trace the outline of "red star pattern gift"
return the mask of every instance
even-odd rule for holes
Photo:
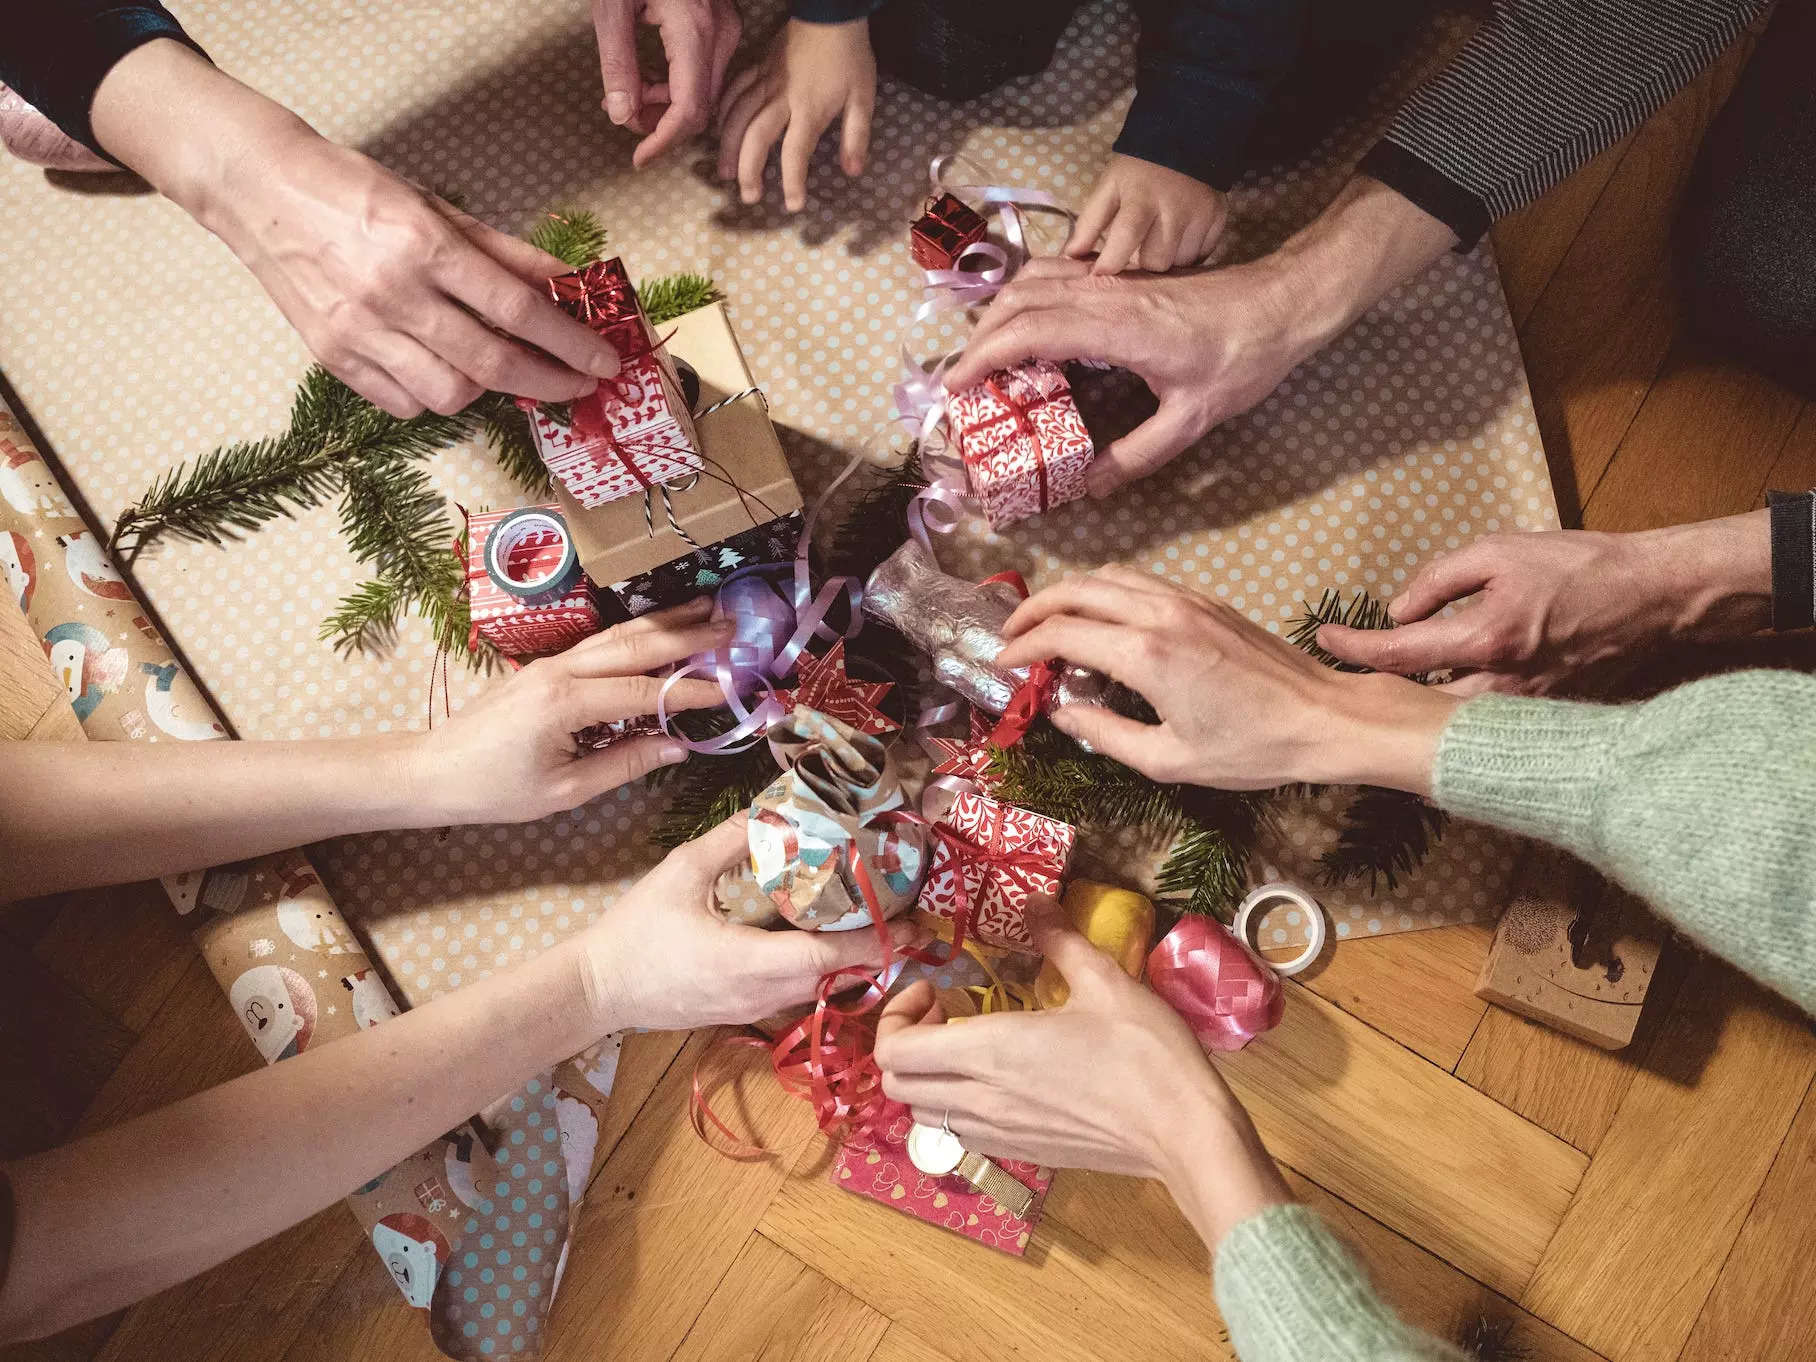
[[[1030,894],[1059,895],[1075,838],[1074,827],[983,795],[964,792],[937,823],[934,854],[918,906],[932,915],[952,922],[967,914],[964,935],[988,945],[1031,952],[1034,944],[1024,922]]]
[[[482,637],[507,656],[520,657],[562,650],[605,627],[590,585],[579,569],[565,522],[556,506],[539,506],[475,514],[468,518],[466,577],[473,640]]]
[[[971,490],[980,502],[994,530],[1087,495],[1085,474],[1093,456],[1093,443],[1073,399],[1071,388],[1058,364],[1033,359],[1015,367],[994,372],[982,383],[950,397],[947,423],[967,471]]]
[[[674,369],[649,325],[622,263],[615,258],[548,281],[551,296],[568,312],[610,342],[621,357],[618,377],[601,381],[594,393],[571,404],[564,417],[556,410],[534,405],[528,406],[533,439],[543,462],[582,507],[595,507],[699,472],[704,468],[689,407]]]

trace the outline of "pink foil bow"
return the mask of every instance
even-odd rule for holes
[[[1279,1023],[1285,1005],[1280,977],[1218,922],[1201,915],[1187,915],[1152,949],[1147,962],[1148,985],[1184,1019],[1206,1050],[1235,1051]]]

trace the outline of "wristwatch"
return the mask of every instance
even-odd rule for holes
[[[1015,1219],[1027,1219],[1035,1193],[983,1155],[967,1151],[946,1125],[936,1127],[917,1122],[911,1127],[907,1139],[907,1150],[910,1160],[918,1170],[930,1176],[956,1174],[978,1191],[992,1198]]]

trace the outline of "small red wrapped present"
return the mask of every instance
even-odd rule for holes
[[[571,537],[557,506],[541,506],[475,514],[469,518],[466,575],[473,636],[484,638],[505,655],[516,657],[559,651],[601,630],[604,624],[590,585],[579,568]]]
[[[1086,474],[1094,448],[1061,368],[1046,360],[1031,360],[1012,368],[995,371],[981,384],[951,396],[948,411],[949,430],[967,469],[971,490],[981,503],[992,527],[996,529],[1087,495]]]
[[[964,792],[937,823],[934,853],[918,906],[934,916],[953,921],[966,914],[965,936],[989,945],[1031,952],[1034,944],[1024,922],[1030,894],[1059,895],[1075,838],[1074,827],[983,795]]]
[[[962,200],[950,193],[943,193],[929,202],[923,215],[910,226],[910,244],[912,259],[925,270],[954,269],[966,252],[983,241],[987,234],[987,221]]]
[[[1003,1159],[995,1160],[999,1168],[1037,1194],[1026,1219],[1018,1219],[958,1175],[930,1176],[916,1169],[906,1153],[906,1139],[913,1118],[905,1111],[885,1127],[849,1138],[835,1159],[829,1176],[835,1185],[929,1223],[943,1227],[1014,1256],[1023,1256],[1031,1229],[1039,1220],[1044,1198],[1052,1183],[1052,1170],[1029,1163]]]
[[[610,342],[621,357],[618,377],[602,381],[594,393],[571,404],[565,422],[545,407],[530,407],[533,440],[545,464],[583,507],[597,506],[704,469],[690,410],[677,375],[648,324],[621,261],[612,259],[548,281],[551,296],[567,311]]]

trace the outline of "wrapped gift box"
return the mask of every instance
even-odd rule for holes
[[[560,508],[550,505],[473,514],[468,520],[466,576],[473,632],[510,657],[520,657],[562,650],[600,630],[605,625],[591,587],[581,572]]]
[[[987,234],[987,221],[962,200],[949,193],[943,193],[928,202],[925,213],[910,227],[910,247],[912,259],[925,270],[942,270],[955,268],[966,252],[983,241]]]
[[[734,547],[738,553],[769,541],[768,537],[740,538],[768,526],[781,538],[780,520],[797,527],[804,502],[722,303],[683,315],[664,327],[672,333],[667,349],[696,370],[701,388],[695,429],[707,470],[697,480],[586,508],[562,487],[555,494],[573,532],[582,568],[594,582],[609,583],[627,606],[639,580],[672,564],[681,564],[660,581],[660,591],[670,591],[697,566],[701,548]]]
[[[965,935],[993,946],[1032,952],[1033,943],[1024,923],[1028,897],[1036,892],[1058,898],[1074,842],[1074,827],[983,795],[966,793],[959,796],[936,826],[955,837],[938,836],[919,907],[936,917],[955,921],[966,904],[971,917]],[[954,838],[970,849],[955,848]]]
[[[581,506],[597,506],[696,473],[703,467],[690,407],[675,368],[648,324],[622,263],[615,258],[549,281],[551,295],[567,311],[612,343],[622,359],[618,376],[602,381],[594,393],[573,403],[562,416],[543,406],[529,412],[533,441],[547,467]]]
[[[966,466],[972,492],[982,504],[991,526],[996,529],[1087,495],[1085,474],[1093,455],[1093,445],[1062,369],[1049,361],[1035,360],[992,373],[982,384],[950,396],[948,420],[953,439]]]
[[[730,573],[755,565],[788,563],[794,558],[803,527],[803,514],[798,510],[746,530],[631,578],[612,583],[609,589],[632,617],[678,604],[715,590]]]

